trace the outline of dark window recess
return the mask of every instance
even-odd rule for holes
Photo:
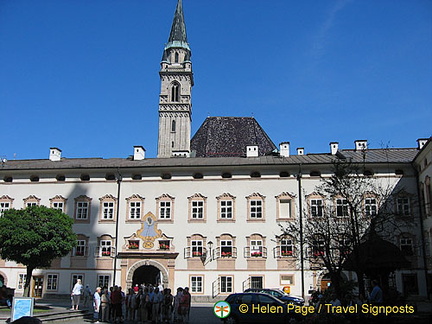
[[[11,176],[5,176],[3,180],[5,181],[3,182],[13,182],[13,177]]]
[[[321,172],[319,171],[314,170],[316,171],[311,171],[310,174],[310,176],[318,177],[321,176]]]
[[[164,179],[171,179],[171,174],[169,173],[165,173],[161,175],[161,178]]]
[[[250,176],[254,178],[260,178],[261,176],[260,172],[255,171],[253,172],[252,172]]]
[[[62,175],[60,174],[56,176],[56,180],[59,181],[65,181],[66,177],[65,179],[65,175]]]
[[[39,180],[39,176],[35,175],[33,175],[30,177],[30,181],[33,182],[38,182]]]
[[[108,180],[115,180],[116,178],[114,174],[106,174],[105,179]]]
[[[232,174],[228,172],[226,172],[222,174],[222,178],[232,178]]]
[[[87,174],[82,174],[80,178],[82,182],[83,181],[89,181],[90,180],[90,176]]]
[[[193,173],[193,178],[196,179],[202,179],[204,177],[202,173],[195,173],[194,175]]]
[[[281,172],[280,173],[280,177],[289,177],[290,176],[289,172],[283,171]]]
[[[142,179],[142,175],[140,174],[133,174],[132,177],[133,180],[141,180]]]

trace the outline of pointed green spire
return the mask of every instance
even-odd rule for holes
[[[187,38],[186,28],[183,11],[182,0],[178,0],[171,29],[169,38],[168,43],[165,48],[166,49],[170,47],[181,47],[190,50]]]

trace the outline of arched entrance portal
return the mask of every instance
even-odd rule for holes
[[[156,261],[152,260],[140,260],[131,266],[128,270],[126,278],[126,284],[127,288],[131,288],[136,284],[151,284],[156,285],[161,282],[164,287],[168,287],[168,271],[163,265]]]
[[[162,280],[163,275],[162,275],[160,270],[154,266],[152,265],[143,265],[136,269],[133,274],[132,280],[132,284],[134,287],[137,283],[138,285],[145,284],[153,284],[151,285],[156,286],[163,281]]]

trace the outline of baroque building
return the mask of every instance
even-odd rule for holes
[[[78,245],[68,256],[54,261],[49,269],[38,269],[33,272],[32,295],[67,294],[78,277],[90,287],[120,285],[124,288],[143,283],[161,284],[171,288],[189,286],[194,300],[211,300],[252,287],[286,287],[292,294],[307,296],[310,290],[326,287],[326,270],[313,257],[319,250],[313,246],[304,246],[304,272],[300,266],[299,245],[294,236],[282,235],[279,225],[305,218],[320,217],[324,200],[315,192],[322,179],[331,177],[333,162],[344,158],[363,166],[363,176],[376,183],[386,183],[393,191],[395,216],[409,221],[410,225],[388,239],[405,254],[410,265],[394,271],[393,284],[402,294],[426,297],[426,279],[430,262],[430,202],[430,140],[420,140],[415,148],[371,149],[365,140],[357,141],[352,149],[342,149],[337,142],[332,142],[327,153],[306,154],[303,147],[292,154],[289,141],[276,146],[255,119],[242,117],[208,117],[191,140],[191,91],[193,84],[191,52],[187,39],[182,4],[179,0],[177,6],[168,42],[163,51],[160,73],[158,158],[147,158],[143,146],[135,146],[130,158],[63,158],[60,148],[49,148],[49,159],[2,161],[0,172],[0,212],[12,208],[19,209],[34,205],[43,205],[62,210],[74,220],[74,230],[78,236]],[[19,295],[22,291],[26,271],[23,266],[9,260],[0,260],[0,278]],[[364,198],[365,213],[369,215],[379,207],[370,192]],[[335,200],[336,210],[344,210],[343,199]],[[356,279],[352,273],[346,272],[347,279]]]

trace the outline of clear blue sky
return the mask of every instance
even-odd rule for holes
[[[432,0],[183,0],[188,37],[191,48],[195,83],[193,94],[193,134],[207,116],[254,116],[277,145],[283,141],[290,141],[293,154],[296,147],[305,147],[306,153],[328,152],[330,141],[338,141],[341,148],[354,148],[354,140],[367,139],[372,147],[416,147],[416,139],[432,136]],[[167,41],[177,0],[0,0],[0,91],[1,133],[0,156],[10,159],[48,158],[49,147],[61,147],[64,157],[126,157],[133,153],[133,145],[144,145],[148,157],[156,157],[157,145],[159,78],[158,71],[164,45]]]

